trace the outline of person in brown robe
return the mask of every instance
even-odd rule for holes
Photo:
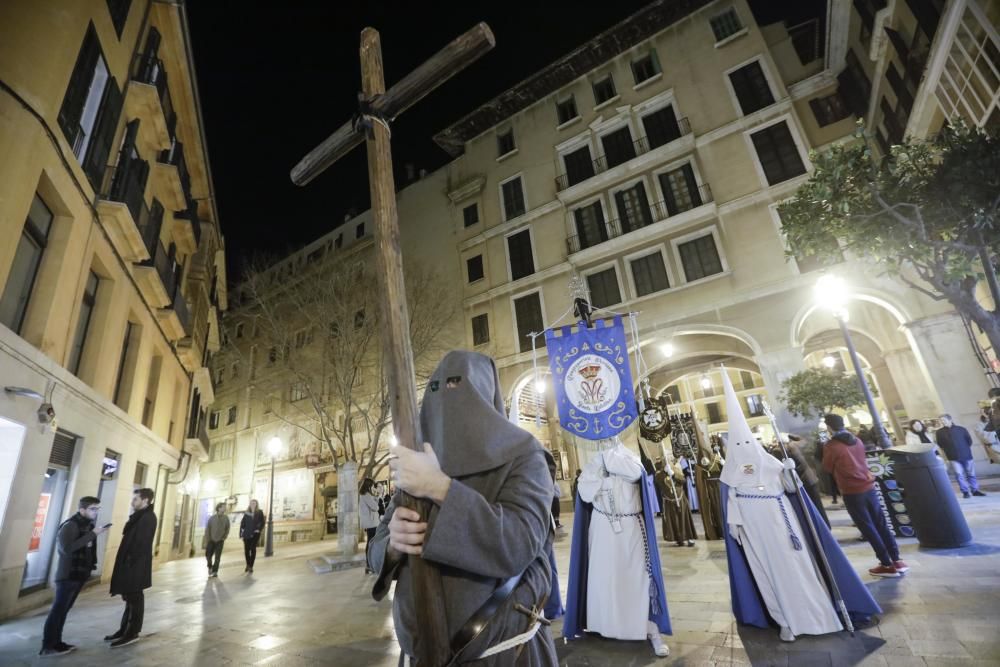
[[[656,466],[656,472],[654,476],[654,484],[661,501],[662,532],[665,541],[674,541],[678,546],[694,547],[694,540],[697,536],[687,496],[687,489],[683,472],[676,462],[667,469],[662,461],[657,461]]]
[[[704,456],[697,466],[698,479],[703,489],[703,500],[702,519],[705,530],[705,539],[710,540],[722,539],[724,534],[723,529],[720,482],[719,478],[724,461],[720,452],[715,450],[711,459]]]

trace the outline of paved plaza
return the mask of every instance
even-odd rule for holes
[[[219,578],[206,580],[203,559],[171,562],[154,572],[154,587],[147,592],[144,640],[112,651],[100,640],[117,629],[123,606],[119,598],[108,597],[106,584],[84,591],[69,616],[64,639],[80,646],[73,654],[41,661],[37,656],[46,609],[39,609],[0,625],[0,666],[9,667],[34,664],[172,666],[261,665],[289,667],[330,664],[339,667],[396,665],[398,649],[393,634],[389,599],[377,604],[368,596],[372,580],[357,569],[320,575],[311,572],[306,561],[324,551],[323,545],[280,545],[273,559],[259,559],[254,576],[244,576],[241,549],[228,547]],[[925,550],[912,539],[902,540],[903,557],[913,568],[902,580],[866,580],[885,612],[878,625],[859,631],[854,638],[845,633],[782,643],[774,632],[736,626],[730,611],[725,554],[722,542],[699,542],[695,548],[661,547],[673,632],[670,658],[656,660],[646,642],[618,642],[589,637],[568,644],[556,640],[562,666],[718,665],[889,666],[1000,665],[1000,519],[1000,479],[983,484],[990,496],[961,501],[975,539],[972,545],[958,550]],[[854,566],[862,572],[875,563],[870,548],[860,541],[841,505],[830,512],[836,534]],[[569,535],[562,535],[556,545],[563,594],[568,571]]]

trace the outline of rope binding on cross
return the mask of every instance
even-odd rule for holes
[[[352,126],[356,132],[364,132],[366,138],[371,139],[373,135],[374,122],[382,125],[391,139],[391,132],[390,121],[392,120],[374,108],[374,104],[382,96],[376,95],[369,99],[364,98],[363,93],[358,93],[358,109],[352,119]]]

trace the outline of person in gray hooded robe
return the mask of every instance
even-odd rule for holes
[[[450,637],[468,636],[467,621],[480,610],[499,586],[520,574],[516,586],[479,634],[466,644],[456,662],[460,664],[553,666],[558,664],[554,644],[542,611],[551,589],[550,551],[553,533],[550,511],[553,489],[544,449],[530,434],[507,420],[497,370],[491,358],[474,352],[452,351],[445,356],[429,380],[419,415],[425,445],[422,453],[394,445],[390,465],[396,485],[413,495],[433,501],[427,522],[420,522],[417,513],[391,502],[372,541],[368,565],[379,574],[372,595],[381,600],[394,579],[393,618],[401,653],[399,665],[411,665],[421,626],[414,602],[408,555],[418,555],[439,567],[443,583],[443,607]]]

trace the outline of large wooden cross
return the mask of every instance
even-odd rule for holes
[[[399,443],[422,452],[422,443],[417,406],[413,356],[409,336],[409,321],[399,237],[399,231],[388,122],[491,49],[496,44],[491,30],[485,23],[480,23],[429,59],[387,91],[385,87],[379,33],[371,27],[362,30],[360,52],[363,91],[360,95],[359,119],[344,124],[300,161],[291,172],[293,183],[305,185],[362,142],[366,141],[372,210],[375,225],[376,269],[383,296],[381,302],[383,350],[387,360],[393,427]],[[410,556],[408,561],[411,568],[416,610],[422,625],[415,649],[420,667],[437,667],[448,663],[450,641],[444,611],[440,572],[434,566],[419,558]],[[430,503],[403,494],[400,503],[427,516]]]

